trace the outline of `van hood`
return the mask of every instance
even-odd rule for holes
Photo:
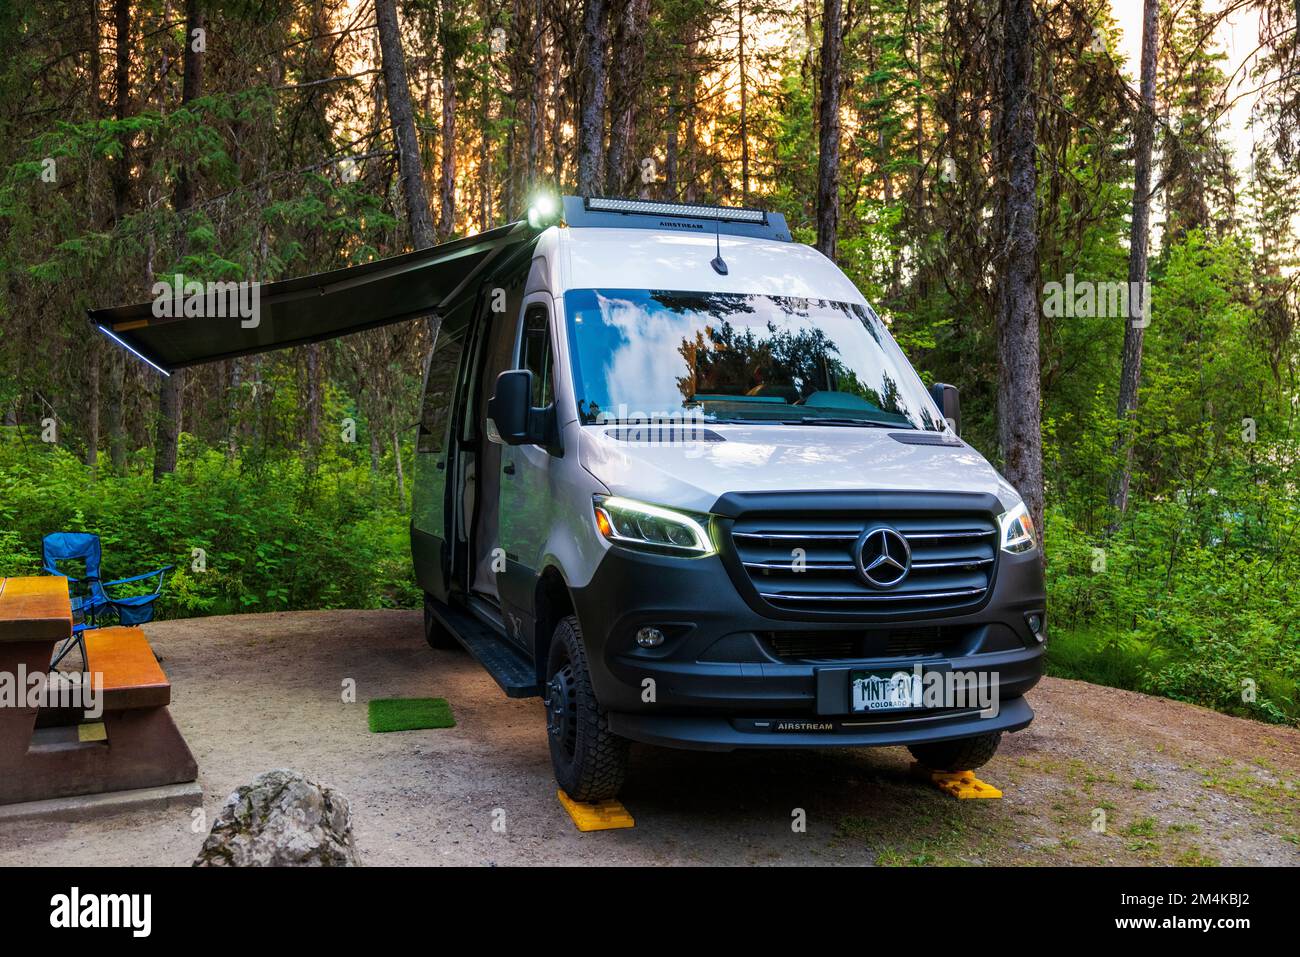
[[[993,494],[1009,509],[1020,497],[979,452],[959,440],[938,444],[913,444],[907,440],[933,440],[938,434],[846,426],[709,425],[688,434],[692,441],[663,441],[678,438],[680,433],[658,432],[654,426],[581,426],[580,461],[611,493],[666,506],[706,512],[727,492],[798,491],[955,491]]]

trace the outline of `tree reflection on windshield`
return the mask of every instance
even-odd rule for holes
[[[582,421],[647,421],[694,413],[706,421],[796,422],[877,425],[938,430],[943,426],[934,416],[921,383],[875,313],[858,305],[823,300],[736,294],[629,290],[572,290],[565,297],[576,396]]]

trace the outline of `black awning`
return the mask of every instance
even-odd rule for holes
[[[388,324],[447,312],[476,291],[478,282],[510,252],[539,234],[524,223],[516,223],[404,255],[356,266],[262,285],[254,290],[232,284],[205,286],[202,304],[196,304],[198,288],[182,289],[149,302],[89,311],[89,318],[98,328],[165,373],[188,366],[297,345],[308,344]]]

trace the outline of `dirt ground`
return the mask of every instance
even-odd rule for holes
[[[335,787],[351,801],[357,844],[366,864],[1102,864],[1300,864],[1300,731],[1228,717],[1197,707],[1073,681],[1046,679],[1029,697],[1038,717],[1027,730],[1005,738],[1001,750],[980,776],[1005,790],[1002,801],[957,801],[908,776],[909,756],[901,749],[706,754],[635,747],[623,800],[637,821],[635,829],[580,834],[555,799],[540,700],[509,701],[466,654],[427,648],[418,612],[348,611],[257,615],[156,623],[146,629],[173,683],[173,713],[198,760],[208,824],[231,791],[264,770],[288,766]],[[165,811],[133,811],[80,823],[0,822],[0,864],[189,864],[207,833],[187,807]],[[449,699],[458,725],[454,729],[373,734],[366,729],[368,699],[433,695]],[[355,681],[356,703],[342,700],[347,679]],[[807,829],[792,827],[802,810]]]

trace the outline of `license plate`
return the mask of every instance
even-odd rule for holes
[[[856,712],[896,711],[922,707],[922,679],[911,670],[889,670],[853,671],[850,675],[850,695],[851,709]]]

